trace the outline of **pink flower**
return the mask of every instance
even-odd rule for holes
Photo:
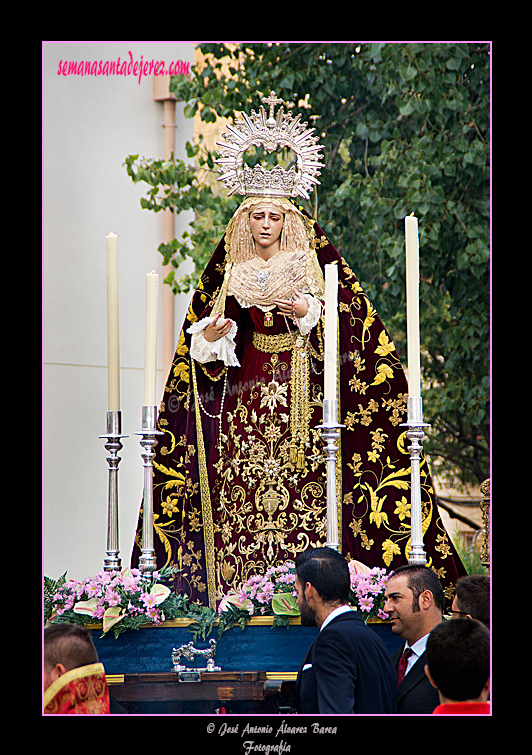
[[[123,587],[126,592],[135,592],[140,591],[140,587],[134,577],[126,577],[123,581]]]
[[[367,598],[362,598],[359,602],[359,606],[361,610],[361,611],[365,611],[369,612],[373,607],[374,603],[372,598],[366,597]]]
[[[143,593],[140,597],[140,599],[148,609],[156,606],[157,605],[155,596],[150,593]]]
[[[121,600],[119,593],[111,589],[106,591],[105,599],[109,606],[115,606],[120,604]]]
[[[154,623],[160,623],[160,613],[158,609],[154,606],[149,606],[146,611],[146,615],[151,618]]]

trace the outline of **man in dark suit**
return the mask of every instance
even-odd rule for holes
[[[397,700],[397,714],[431,714],[440,701],[437,691],[430,683],[425,673],[426,657],[425,648],[430,631],[441,622],[444,606],[444,593],[438,578],[433,570],[424,566],[409,565],[397,569],[390,575],[385,592],[386,598],[384,610],[389,613],[393,632],[405,641],[405,646],[392,654],[392,660],[397,670],[398,677]]]
[[[330,547],[312,549],[301,555],[296,562],[296,586],[302,625],[316,625],[321,630],[300,666],[296,685],[297,711],[304,714],[348,713],[363,714],[386,714],[395,712],[396,675],[389,655],[383,640],[366,625],[360,612],[352,610],[348,603],[350,581],[347,563],[341,554]]]

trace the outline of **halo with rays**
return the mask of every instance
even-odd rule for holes
[[[227,186],[229,196],[240,193],[246,196],[260,195],[270,196],[302,197],[309,200],[309,194],[319,182],[318,177],[323,166],[320,146],[314,128],[309,129],[306,122],[301,122],[301,114],[294,117],[281,106],[275,115],[275,104],[285,104],[283,100],[276,97],[275,92],[271,91],[268,97],[261,100],[269,106],[269,114],[261,104],[258,113],[252,110],[250,116],[243,112],[233,125],[227,125],[227,132],[222,135],[223,141],[217,142],[219,158],[215,161],[219,168],[221,174],[219,178]],[[250,168],[245,162],[244,157],[251,147],[262,147],[269,153],[287,149],[295,155],[295,163],[286,169],[279,165],[269,168],[259,165]]]

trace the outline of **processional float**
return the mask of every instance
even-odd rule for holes
[[[249,146],[261,143],[269,153],[287,148],[296,155],[296,164],[286,171],[278,165],[275,169],[275,182],[285,190],[288,183],[293,187],[292,195],[308,199],[322,167],[317,139],[298,116],[286,127],[282,106],[275,117],[275,105],[283,103],[273,91],[262,101],[269,106],[269,116],[261,106],[259,113],[263,128],[258,130],[244,113],[242,119],[250,133],[229,127],[233,139],[219,144],[221,180],[225,181],[232,194],[249,182],[251,172],[265,176],[266,169],[258,165],[251,171],[242,158]],[[424,565],[427,561],[423,543],[420,469],[424,428],[420,382],[419,297],[419,246],[417,218],[412,215],[405,218],[408,378],[409,389],[406,436],[410,442],[411,482],[411,545],[409,556],[409,564]],[[123,436],[119,384],[118,276],[117,236],[112,232],[106,237],[107,257],[108,335],[108,373],[109,403],[107,415],[107,433],[101,436],[109,453],[107,460],[109,468],[107,553],[104,562],[104,571],[117,571],[121,569],[118,538],[118,469]],[[341,428],[338,409],[338,270],[336,264],[326,264],[325,268],[324,391],[322,424],[318,426],[323,439],[326,464],[327,546],[339,550],[338,513],[341,501],[336,482],[336,468]],[[136,433],[141,439],[144,479],[142,548],[138,568],[149,577],[156,569],[153,518],[153,460],[157,437],[163,433],[157,431],[156,368],[158,274],[152,272],[147,274],[144,406],[141,413],[141,430]]]

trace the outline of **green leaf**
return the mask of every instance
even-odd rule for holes
[[[184,114],[185,118],[193,118],[198,110],[198,106],[197,102],[193,102],[188,104],[187,104],[184,109]]]
[[[408,102],[400,107],[399,111],[402,116],[406,116],[411,114],[414,110],[414,109],[411,98]]]
[[[446,66],[449,70],[457,70],[459,69],[461,64],[461,60],[457,58],[451,58],[451,59],[447,61]]]

